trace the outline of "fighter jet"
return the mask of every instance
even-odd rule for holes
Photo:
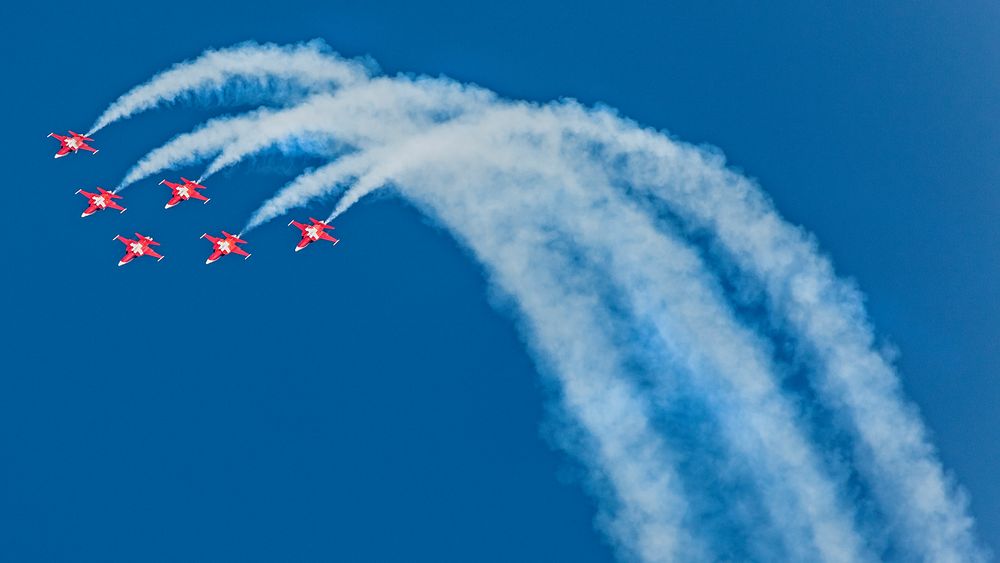
[[[165,179],[160,182],[160,186],[164,184],[171,188],[173,195],[163,208],[168,209],[176,205],[180,202],[193,198],[201,200],[206,204],[210,199],[201,194],[196,191],[198,189],[206,189],[206,187],[181,176],[182,183],[180,184],[171,182]]]
[[[122,214],[126,209],[112,200],[123,197],[107,191],[100,187],[96,188],[100,192],[96,194],[81,190],[77,190],[76,194],[81,194],[88,198],[89,206],[81,215],[81,217],[87,217],[96,212],[110,207],[119,210]]]
[[[233,253],[244,256],[247,260],[251,255],[237,245],[248,241],[243,240],[232,234],[222,231],[224,238],[219,238],[208,235],[207,233],[203,234],[201,238],[206,238],[213,243],[213,252],[206,261],[206,264],[210,264],[218,260],[221,256]]]
[[[70,136],[65,136],[59,135],[51,132],[47,137],[53,137],[60,141],[61,145],[60,149],[54,156],[54,158],[60,158],[65,156],[71,152],[75,153],[82,149],[96,154],[98,150],[86,144],[86,141],[93,141],[93,139],[69,130]]]
[[[152,237],[144,236],[136,231],[137,240],[132,240],[117,234],[113,240],[120,240],[126,247],[126,253],[123,258],[118,262],[118,267],[128,263],[138,256],[148,256],[156,258],[159,262],[164,257],[149,247],[152,245],[157,247],[160,243],[154,241]]]
[[[296,253],[308,245],[321,239],[331,241],[335,245],[340,241],[327,233],[325,229],[335,229],[324,221],[320,221],[314,218],[310,217],[311,225],[307,225],[293,220],[288,225],[295,225],[301,232],[302,238],[295,248]]]

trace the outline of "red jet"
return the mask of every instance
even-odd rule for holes
[[[75,153],[82,149],[96,154],[98,150],[86,144],[86,141],[93,141],[93,139],[69,130],[70,136],[65,136],[59,135],[51,132],[47,137],[54,137],[62,143],[59,150],[54,156],[54,158],[60,158],[65,156],[71,152]]]
[[[81,215],[81,217],[87,217],[96,212],[109,208],[116,209],[123,213],[126,209],[112,200],[123,197],[107,191],[97,186],[99,193],[95,194],[82,190],[77,190],[76,194],[81,194],[88,198],[89,206]]]
[[[206,187],[183,177],[180,177],[183,183],[179,184],[171,182],[165,179],[160,182],[160,185],[165,184],[172,189],[173,195],[172,197],[163,208],[168,209],[176,205],[180,202],[195,198],[207,203],[210,199],[201,194],[196,191],[198,189],[207,189]]]
[[[302,238],[295,248],[296,253],[308,245],[321,239],[331,241],[335,245],[340,241],[326,232],[326,229],[334,229],[334,227],[324,222],[310,217],[311,225],[307,225],[293,220],[288,225],[295,225],[301,232]]]
[[[224,238],[219,238],[211,236],[207,234],[203,234],[201,238],[206,238],[213,243],[213,252],[206,261],[206,264],[210,264],[218,260],[221,256],[233,253],[241,255],[248,259],[251,255],[237,245],[241,243],[247,243],[247,241],[243,240],[232,234],[222,231]]]
[[[137,239],[133,240],[118,235],[112,240],[118,240],[125,244],[127,252],[117,265],[121,266],[130,262],[138,256],[148,256],[156,258],[159,262],[164,257],[149,247],[152,246],[158,246],[160,243],[154,241],[152,237],[145,236],[136,232]]]

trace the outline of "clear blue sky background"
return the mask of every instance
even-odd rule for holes
[[[401,202],[383,198],[355,207],[336,227],[344,244],[292,253],[298,234],[279,220],[251,233],[251,260],[224,259],[209,269],[203,231],[238,230],[256,205],[295,171],[270,160],[212,179],[209,206],[186,204],[164,212],[168,191],[148,180],[125,191],[127,214],[103,213],[82,221],[79,189],[113,185],[140,155],[213,113],[187,107],[145,115],[103,130],[96,143],[102,153],[54,160],[49,130],[85,130],[113,98],[171,63],[246,39],[285,42],[321,37],[347,56],[371,54],[385,70],[443,74],[491,88],[506,96],[542,101],[565,96],[617,106],[623,114],[692,142],[719,145],[734,166],[759,179],[786,217],[814,232],[841,272],[859,282],[881,336],[898,347],[905,388],[921,409],[945,462],[969,491],[981,536],[1000,551],[1000,382],[1000,301],[996,290],[1000,264],[1000,6],[995,2],[772,2],[767,9],[732,2],[588,3],[569,9],[561,2],[443,2],[427,8],[403,2],[216,3],[182,1],[19,5],[4,8],[4,170],[2,370],[0,377],[0,559],[11,561],[276,560],[602,561],[613,555],[592,525],[594,507],[572,462],[545,442],[546,390],[508,318],[490,307],[482,273],[454,243]],[[115,267],[123,247],[111,237],[137,230],[160,239],[166,259]],[[329,203],[295,214],[323,216]]]

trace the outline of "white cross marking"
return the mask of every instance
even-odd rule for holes
[[[219,249],[222,253],[227,254],[231,251],[230,244],[227,240],[224,240],[219,242]]]
[[[105,196],[100,195],[93,197],[93,200],[94,204],[101,208],[107,207],[106,206],[106,201],[104,197]]]
[[[190,197],[189,194],[189,189],[185,186],[180,186],[177,190],[179,195],[184,199],[188,199]]]
[[[140,256],[143,255],[144,250],[142,244],[138,242],[129,243],[132,253]]]
[[[318,230],[315,226],[311,226],[306,228],[307,236],[313,240],[318,240],[319,237]]]

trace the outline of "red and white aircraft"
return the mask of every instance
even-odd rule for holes
[[[308,245],[321,239],[331,241],[335,245],[340,241],[326,232],[326,229],[333,229],[335,228],[323,221],[310,217],[311,225],[304,224],[293,220],[288,225],[295,225],[301,232],[302,238],[295,248],[296,253]]]
[[[47,137],[53,137],[60,141],[61,145],[60,149],[54,156],[54,158],[60,158],[65,156],[71,152],[75,153],[82,149],[96,154],[98,150],[86,144],[86,141],[93,141],[93,139],[69,130],[70,136],[65,136],[59,135],[51,132]]]
[[[126,253],[123,258],[118,262],[118,267],[128,263],[138,256],[149,256],[161,261],[164,257],[149,247],[152,246],[158,246],[160,243],[154,241],[152,237],[145,236],[136,232],[137,239],[133,240],[117,235],[114,239],[122,242],[126,247]]]
[[[92,193],[82,190],[77,190],[76,194],[81,194],[88,198],[89,206],[81,215],[81,217],[87,217],[96,212],[109,208],[116,209],[123,213],[126,209],[112,200],[123,197],[107,191],[100,187],[96,187],[99,193]]]
[[[237,245],[241,243],[247,243],[247,241],[243,240],[232,234],[222,231],[224,238],[219,238],[208,235],[207,233],[203,234],[201,238],[206,238],[213,243],[213,252],[206,261],[206,264],[210,264],[218,260],[221,256],[233,253],[244,256],[246,260],[251,255]]]
[[[171,188],[173,195],[163,208],[168,209],[176,205],[180,202],[195,198],[207,203],[210,199],[201,194],[196,191],[198,189],[208,189],[204,186],[181,176],[182,183],[180,184],[171,182],[165,179],[160,182],[160,186],[164,184]]]

